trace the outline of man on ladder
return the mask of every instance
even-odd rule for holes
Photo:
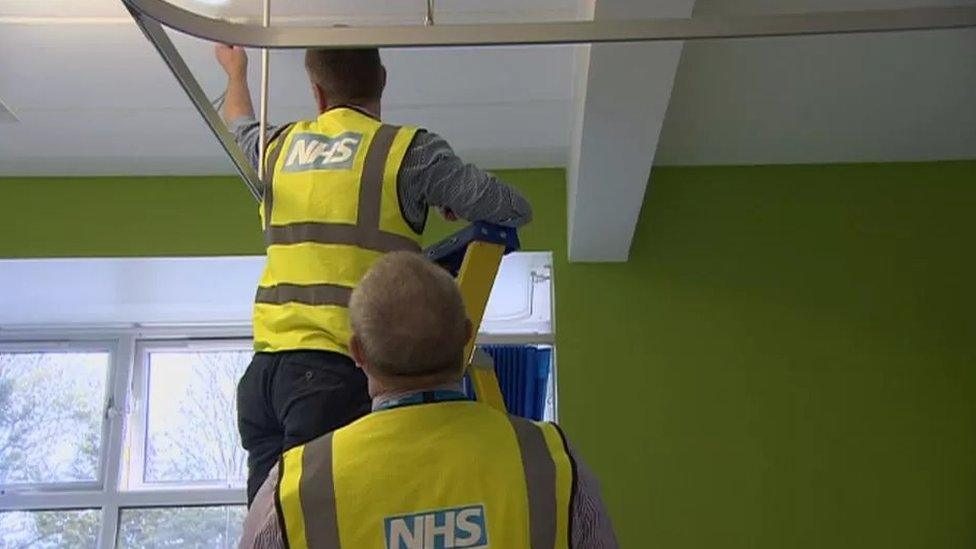
[[[440,136],[416,128],[390,126],[380,122],[381,100],[387,77],[377,49],[333,50],[308,50],[304,59],[320,116],[268,130],[261,214],[267,246],[267,263],[258,288],[254,310],[254,358],[238,385],[238,422],[243,445],[248,453],[248,504],[283,451],[341,427],[371,410],[365,378],[349,356],[348,299],[361,278],[385,252],[419,250],[429,206],[437,207],[447,216],[517,227],[531,220],[531,206],[521,195],[486,172],[462,162]],[[242,48],[216,45],[216,57],[229,77],[222,114],[252,165],[258,166],[260,133],[247,84],[247,56]]]

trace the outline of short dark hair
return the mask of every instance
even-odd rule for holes
[[[318,48],[306,50],[305,65],[310,79],[326,93],[331,104],[346,103],[359,104],[380,99],[385,85],[385,70],[382,65],[378,48],[358,49],[334,49]]]

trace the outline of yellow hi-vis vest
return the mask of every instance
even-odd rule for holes
[[[387,252],[399,250],[420,251],[420,237],[403,218],[397,194],[397,178],[405,153],[418,129],[386,125],[352,108],[337,108],[324,112],[317,120],[297,122],[269,145],[265,158],[274,175],[266,180],[261,212],[267,245],[267,260],[255,299],[253,325],[255,350],[269,352],[302,349],[327,350],[347,354],[350,332],[347,307],[351,292],[375,261]]]
[[[486,405],[468,400],[413,405],[374,412],[341,429],[283,453],[276,496],[278,517],[289,549],[442,549],[490,547],[494,549],[561,549],[569,547],[571,497],[574,490],[574,468],[561,433],[555,425],[510,417]]]

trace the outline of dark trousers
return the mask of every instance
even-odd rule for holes
[[[274,353],[256,353],[237,387],[238,425],[243,447],[248,453],[247,497],[249,506],[270,471],[285,450],[304,443],[345,425],[369,412],[371,407],[365,376],[348,356],[328,351],[285,351]]]

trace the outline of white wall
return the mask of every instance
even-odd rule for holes
[[[252,301],[263,263],[263,256],[246,257],[0,260],[0,331],[21,328],[75,326],[197,324],[250,325]],[[515,253],[505,258],[490,300],[481,333],[488,334],[551,334],[551,290],[549,278],[551,253]]]

